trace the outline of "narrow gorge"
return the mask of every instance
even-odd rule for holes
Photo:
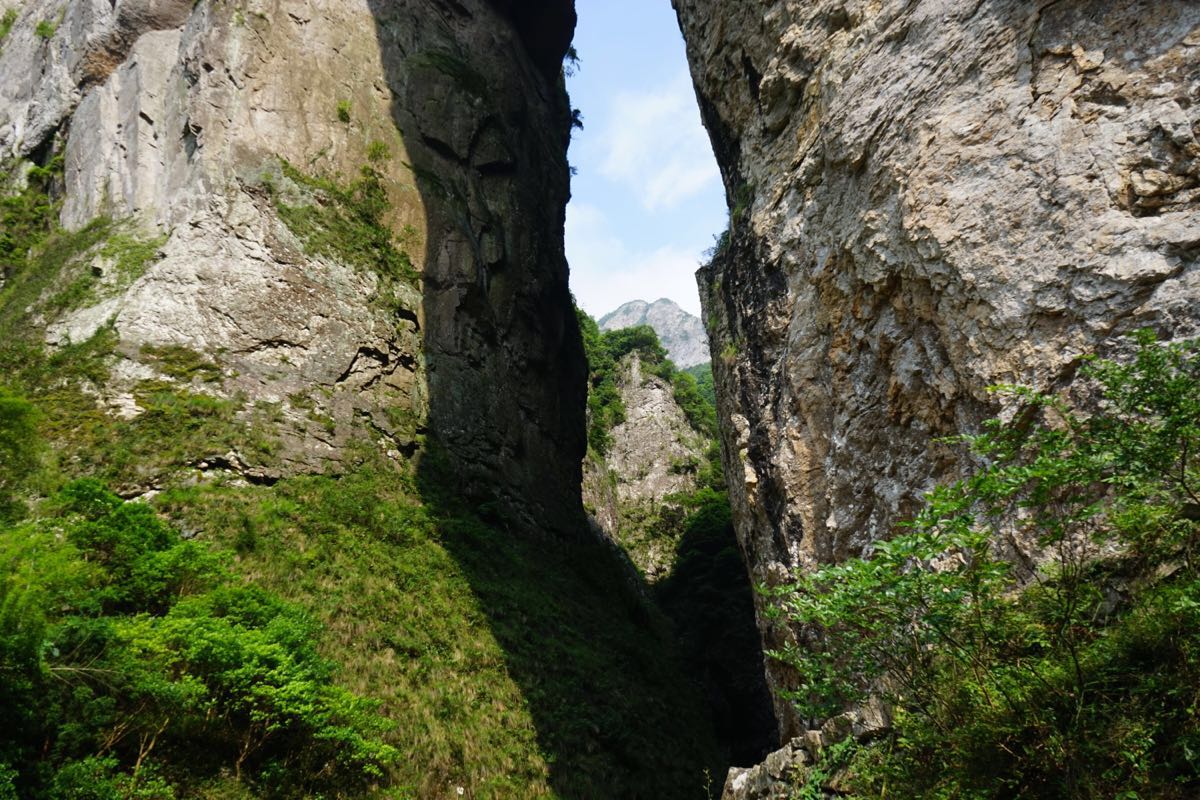
[[[1200,591],[1193,551],[1200,542],[1200,356],[1200,8],[1191,0],[671,0],[725,191],[729,224],[698,273],[708,354],[660,338],[645,324],[678,308],[641,302],[600,325],[574,307],[564,242],[574,110],[563,77],[577,22],[574,0],[0,0],[0,799],[17,798],[781,798],[801,797],[1188,798],[1200,790]],[[711,360],[715,410],[689,373]]]

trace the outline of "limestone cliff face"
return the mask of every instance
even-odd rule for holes
[[[65,156],[60,223],[72,231],[109,217],[128,235],[157,243],[157,254],[140,275],[75,307],[29,310],[50,348],[86,340],[110,324],[117,340],[112,379],[96,392],[111,413],[138,414],[137,382],[171,377],[157,367],[162,352],[194,351],[215,366],[220,377],[192,387],[274,412],[275,454],[215,453],[213,462],[261,476],[338,468],[364,438],[400,458],[413,454],[432,430],[470,491],[500,499],[529,524],[566,527],[578,515],[578,463],[583,451],[583,366],[562,251],[563,210],[569,189],[565,150],[570,118],[558,71],[575,22],[568,0],[523,4],[495,1],[256,0],[235,4],[203,0],[0,0],[19,13],[0,53],[0,152],[18,180],[23,159],[45,162],[57,151]],[[101,247],[63,269],[105,273]]]
[[[646,372],[636,351],[625,357],[618,366],[617,384],[625,410],[625,420],[611,429],[612,444],[605,456],[590,456],[584,461],[583,501],[601,530],[624,548],[643,575],[652,582],[669,574],[676,558],[681,510],[669,501],[670,495],[695,491],[698,487],[697,473],[713,441],[694,429],[676,399],[670,381]],[[665,524],[656,524],[664,514],[672,518]]]
[[[1007,381],[1054,387],[1074,370],[1082,353],[1112,348],[1122,333],[1146,325],[1175,336],[1196,333],[1200,320],[1200,7],[1187,0],[976,0],[836,0],[725,3],[714,0],[675,0],[702,109],[722,170],[731,209],[731,236],[701,277],[724,431],[724,455],[741,543],[755,580],[780,581],[791,569],[843,558],[889,532],[934,482],[953,476],[953,460],[936,438],[972,428],[996,408],[987,386]],[[768,646],[777,646],[787,631],[765,630]],[[775,668],[770,677],[778,689],[790,679]],[[787,734],[797,726],[780,706]]]

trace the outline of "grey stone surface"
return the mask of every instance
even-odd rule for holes
[[[661,298],[651,303],[641,300],[630,301],[600,318],[597,323],[602,330],[609,331],[641,325],[648,325],[654,329],[673,362],[682,369],[711,361],[708,345],[708,338],[701,320],[685,311],[669,299]]]
[[[26,0],[0,54],[0,153],[42,159],[65,147],[63,226],[79,230],[101,215],[118,220],[124,235],[164,239],[157,256],[131,284],[53,319],[43,319],[48,347],[79,341],[112,321],[122,361],[97,399],[123,415],[139,413],[130,389],[141,379],[167,379],[144,354],[167,345],[188,347],[215,363],[222,377],[203,390],[277,410],[281,449],[270,468],[277,474],[340,469],[364,438],[399,458],[414,454],[429,435],[439,441],[464,489],[480,500],[498,500],[524,527],[580,531],[579,462],[583,454],[583,365],[562,250],[562,219],[569,185],[565,152],[571,118],[557,71],[575,22],[568,0],[541,2],[536,40],[526,11],[499,0],[436,4],[415,0],[249,0],[236,4],[198,0]],[[310,249],[280,220],[271,192],[296,205],[311,201],[311,191],[286,177],[281,159],[307,174],[350,183],[370,162],[388,195],[386,221],[421,277],[416,286],[382,279],[371,269]],[[56,25],[50,37],[34,32],[42,20]]]
[[[1151,325],[1168,337],[1195,334],[1200,318],[1200,31],[1200,6],[1187,0],[975,0],[831,0],[728,3],[711,0],[674,0],[706,123],[722,170],[733,221],[728,244],[701,275],[701,295],[713,349],[726,463],[738,531],[755,580],[776,584],[798,569],[856,554],[916,507],[924,490],[957,474],[958,461],[938,438],[967,430],[1001,409],[986,387],[1012,381],[1053,389],[1069,378],[1084,352],[1110,352],[1124,332]],[[763,625],[767,648],[781,647],[791,632]],[[769,673],[775,688],[788,688],[793,678],[776,664]],[[785,737],[798,731],[798,722],[780,702]]]
[[[711,440],[695,431],[674,398],[674,390],[668,381],[644,371],[637,352],[629,354],[618,366],[617,384],[626,412],[626,419],[611,430],[612,444],[603,458],[590,456],[584,463],[583,499],[593,518],[606,535],[623,544],[642,573],[650,581],[667,576],[675,559],[676,538],[647,536],[641,528],[660,510],[666,498],[675,493],[693,491],[697,485],[695,468],[703,462]]]

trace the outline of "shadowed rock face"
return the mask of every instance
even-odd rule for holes
[[[364,440],[404,460],[431,434],[442,444],[467,489],[531,527],[580,530],[579,466],[583,451],[584,361],[567,288],[561,233],[569,179],[565,153],[571,117],[558,72],[576,19],[569,0],[533,4],[363,0],[259,0],[238,4],[188,0],[33,0],[24,3],[0,54],[0,153],[44,161],[54,152],[64,153],[62,225],[76,231],[100,216],[119,220],[123,233],[161,241],[144,274],[98,301],[37,318],[49,347],[85,340],[112,321],[119,358],[97,401],[119,413],[138,414],[133,390],[140,380],[167,380],[148,351],[183,347],[215,365],[221,378],[195,388],[273,411],[274,454],[214,454],[214,460],[265,476],[338,469]],[[378,221],[414,277],[386,275],[358,247],[362,231],[314,239],[312,216],[287,215],[287,209],[330,210],[329,178],[345,189],[367,166],[387,199]],[[70,269],[88,270],[94,252]]]
[[[392,117],[406,138],[429,221],[424,278],[425,354],[429,369],[430,425],[452,459],[465,489],[482,501],[499,499],[529,526],[579,532],[584,530],[579,491],[584,444],[585,363],[569,292],[563,244],[564,207],[570,193],[566,154],[570,129],[570,110],[561,79],[561,62],[574,31],[575,13],[570,0],[526,4],[482,1],[437,3],[431,15],[429,3],[369,1],[393,96]]]
[[[730,241],[700,278],[716,373],[725,457],[741,545],[756,581],[778,582],[791,570],[856,554],[912,510],[925,489],[956,474],[953,460],[936,438],[968,429],[997,408],[986,387],[1003,381],[1058,386],[1086,352],[1110,350],[1122,333],[1149,324],[1174,337],[1196,333],[1200,317],[1200,105],[1200,7],[1184,0],[1084,0],[1080,2],[840,0],[754,4],[675,0],[702,109],[722,170],[733,218]],[[763,629],[769,648],[784,643],[788,631]],[[790,677],[773,666],[770,678],[777,689],[789,686]],[[779,705],[786,734],[797,722]]]

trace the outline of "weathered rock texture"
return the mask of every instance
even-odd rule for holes
[[[278,409],[280,449],[265,470],[280,473],[337,469],[364,437],[399,456],[413,453],[431,429],[469,490],[504,501],[529,523],[566,528],[577,518],[584,381],[581,350],[567,287],[561,228],[569,184],[565,153],[570,117],[558,70],[575,24],[570,0],[523,4],[495,1],[253,0],[236,4],[203,0],[2,0],[20,12],[0,54],[0,154],[43,161],[65,146],[63,226],[78,230],[100,215],[122,220],[122,230],[163,238],[157,258],[131,285],[95,304],[44,320],[51,345],[84,340],[112,321],[121,357],[102,399],[124,413],[139,413],[131,392],[138,380],[160,377],[147,350],[186,347],[215,363],[222,378],[197,389]],[[329,201],[303,176],[328,177],[348,186],[370,163],[388,197],[384,221],[420,278],[401,281],[343,255],[348,246],[313,246],[308,231],[284,224],[280,206],[326,207]]]
[[[661,298],[651,303],[641,300],[629,301],[598,320],[599,327],[606,331],[644,325],[653,327],[674,364],[681,368],[686,368],[710,361],[707,336],[701,320],[685,311],[669,299]]]
[[[626,412],[626,419],[611,430],[612,444],[604,457],[589,457],[584,464],[583,500],[592,517],[606,535],[622,545],[645,577],[652,582],[669,574],[674,563],[683,512],[667,498],[673,494],[693,491],[698,487],[697,472],[706,457],[713,440],[694,430],[675,398],[671,382],[644,371],[636,351],[619,363],[617,383]],[[671,519],[664,527],[660,518],[666,512]]]
[[[821,728],[805,731],[765,757],[761,763],[749,768],[731,768],[726,777],[721,800],[792,800],[799,785],[814,789],[810,784],[819,781],[822,797],[836,798],[849,794],[842,771],[830,773],[812,771],[818,764],[824,749],[851,737],[860,742],[867,742],[892,724],[883,706],[873,703],[859,710],[844,713],[825,721]]]
[[[724,428],[724,453],[741,543],[755,580],[780,581],[793,569],[852,555],[891,530],[934,482],[953,476],[956,465],[936,438],[969,429],[997,408],[986,387],[1004,381],[1055,387],[1074,370],[1082,353],[1110,348],[1121,334],[1139,326],[1154,326],[1170,337],[1196,333],[1200,315],[1200,6],[1189,0],[829,0],[752,3],[675,0],[705,121],[722,170],[733,217],[730,240],[700,277]],[[788,632],[767,629],[767,646],[777,647]],[[799,726],[780,704],[786,735]],[[790,680],[775,666],[770,677],[777,689]]]

